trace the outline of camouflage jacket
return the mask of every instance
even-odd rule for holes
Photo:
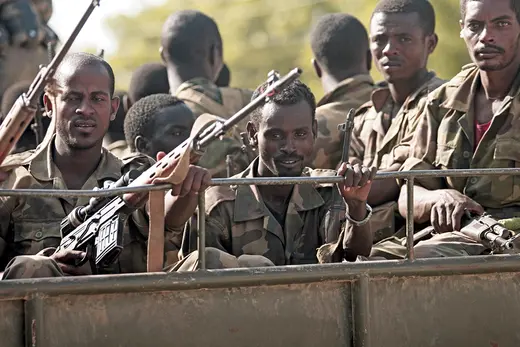
[[[316,118],[318,125],[318,134],[316,140],[314,156],[311,166],[316,168],[331,169],[335,169],[338,165],[341,159],[343,144],[344,133],[338,129],[338,125],[345,122],[349,109],[357,109],[369,100],[372,93],[375,87],[372,78],[368,75],[357,75],[343,81],[331,92],[326,95],[318,102],[316,112]]]
[[[130,149],[125,140],[118,140],[105,147],[108,151],[118,158],[122,159],[126,157],[131,154],[131,153]]]
[[[426,82],[407,98],[397,112],[396,116],[392,119],[392,111],[396,106],[387,87],[379,88],[373,92],[371,100],[357,110],[354,120],[354,125],[349,156],[353,160],[361,162],[366,166],[377,166],[380,170],[388,167],[394,162],[404,162],[408,154],[408,144],[412,136],[417,123],[418,115],[418,106],[421,99],[445,82],[438,78],[431,71]]]
[[[408,170],[497,168],[520,167],[520,91],[520,71],[509,93],[498,112],[494,116],[490,126],[475,151],[474,149],[475,119],[473,109],[475,94],[480,81],[479,69],[475,65],[471,64],[464,67],[461,72],[450,81],[429,95],[411,144],[410,156],[401,169]],[[467,195],[488,210],[520,206],[520,178],[512,176],[484,176],[464,178],[460,177],[446,178],[417,178],[415,182],[428,189],[454,189]],[[499,213],[495,216],[502,218],[513,217]]]
[[[76,206],[87,205],[89,198],[22,197],[2,196],[0,200],[0,268],[3,269],[9,260],[18,255],[33,255],[48,247],[57,247],[61,241],[60,228],[60,223]],[[53,162],[52,153],[53,141],[36,149],[10,156],[4,161],[3,165],[20,164],[9,173],[9,178],[0,185],[1,189],[67,189],[65,183],[59,170]],[[146,259],[148,224],[148,218],[143,208],[133,213],[125,230],[123,239],[124,249],[117,263],[106,271],[113,273],[146,272]],[[128,158],[124,163],[103,148],[102,156],[97,168],[83,185],[82,190],[91,190],[97,187],[103,187],[109,181],[116,181],[129,167],[153,164],[148,157],[136,156]]]
[[[356,227],[345,221],[345,202],[334,184],[309,185],[295,185],[285,214],[285,225],[281,226],[275,217],[266,206],[256,186],[212,186],[206,192],[206,245],[221,250],[237,257],[244,254],[265,256],[276,265],[305,264],[339,262],[344,259],[352,261],[356,259],[359,250],[352,248],[349,241],[356,237],[372,237],[368,224]],[[196,236],[196,218],[187,227],[182,247],[183,257],[197,249]],[[315,170],[306,168],[302,176],[333,176],[337,173],[332,170]],[[254,177],[258,163],[258,157],[246,170],[234,177]]]
[[[175,96],[184,101],[194,114],[197,117],[204,113],[208,113],[214,115],[227,119],[241,109],[250,102],[252,92],[248,90],[232,88],[220,88],[210,81],[204,78],[196,78],[185,82],[178,87],[174,94]],[[226,157],[230,154],[232,165],[232,172],[237,173],[245,169],[250,162],[247,154],[244,150],[240,135],[245,129],[248,119],[246,118],[226,136],[219,141],[215,141],[208,146],[206,153],[199,159],[198,164],[210,171],[213,177],[227,177],[227,170]]]

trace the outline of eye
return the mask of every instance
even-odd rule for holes
[[[473,32],[480,30],[481,25],[477,23],[471,23],[467,26],[471,31],[475,31]]]
[[[301,131],[297,131],[295,134],[297,138],[298,137],[301,138],[306,136],[309,133],[305,130],[299,130]]]
[[[399,40],[399,42],[404,43],[408,43],[412,41],[411,38],[407,37],[400,37]]]
[[[507,21],[500,21],[496,23],[497,26],[501,28],[503,28],[511,25],[511,23]]]

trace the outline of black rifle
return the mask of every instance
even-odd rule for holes
[[[129,193],[108,200],[91,204],[96,208],[88,208],[89,213],[79,212],[66,218],[62,225],[63,230],[73,230],[64,235],[56,252],[63,250],[77,250],[86,251],[87,256],[75,265],[79,266],[88,261],[92,262],[93,272],[108,266],[116,261],[122,249],[123,228],[129,215],[145,202],[148,194],[138,193]],[[264,92],[230,118],[224,121],[217,121],[206,127],[195,138],[191,137],[185,141],[128,184],[129,187],[147,185],[152,183],[155,178],[164,177],[190,145],[192,153],[198,156],[202,154],[207,146],[212,142],[219,139],[227,132],[272,96],[278,93],[299,77],[302,71],[297,67],[288,74],[268,87]]]
[[[354,126],[354,121],[355,111],[354,109],[350,109],[346,117],[345,123],[339,124],[337,129],[344,132],[343,141],[343,147],[341,159],[340,165],[343,162],[348,162],[349,158],[349,153],[351,140],[352,130]]]

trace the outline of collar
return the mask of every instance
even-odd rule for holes
[[[236,188],[236,193],[234,213],[234,222],[243,222],[257,219],[271,215],[263,200],[257,187],[253,185],[249,186],[241,185]],[[300,212],[316,209],[325,203],[322,197],[312,184],[305,184],[303,185],[295,185],[289,203],[289,207],[293,207],[293,210]],[[249,166],[249,167],[236,177],[242,178],[250,178],[254,177],[258,167],[259,159],[258,156]],[[292,208],[287,208],[288,213]]]
[[[318,102],[317,106],[321,106],[328,103],[335,102],[343,100],[345,96],[358,89],[363,85],[372,86],[375,84],[371,76],[367,74],[358,74],[344,80],[339,83],[332,91],[328,93]]]
[[[53,153],[54,143],[56,135],[53,135],[52,140],[47,142],[46,144],[39,148],[30,162],[28,169],[32,176],[41,181],[54,181],[55,185],[57,182],[57,178],[61,178],[61,173],[53,161]],[[121,175],[121,162],[104,148],[102,148],[102,152],[101,159],[96,169],[87,181],[89,181],[92,177],[96,179],[96,183],[108,179],[117,180]]]

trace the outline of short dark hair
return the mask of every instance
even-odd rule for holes
[[[208,48],[212,45],[218,45],[222,50],[222,39],[216,22],[210,17],[199,11],[193,10],[186,10],[173,13],[165,22],[162,29],[161,42],[162,47],[167,51],[169,63],[188,65],[197,64],[205,59],[208,52]]]
[[[511,9],[515,12],[516,16],[517,22],[520,23],[520,2],[517,0],[510,0],[510,5]],[[467,3],[471,1],[482,1],[480,0],[460,0],[460,4],[461,18],[463,20],[465,19]]]
[[[170,92],[169,87],[168,76],[166,67],[162,64],[158,63],[146,63],[139,67],[133,72],[129,86],[128,93],[130,100],[132,104],[144,97],[155,94],[167,94]]]
[[[227,64],[224,63],[215,83],[218,87],[227,87],[231,84],[230,83],[231,74]]]
[[[295,80],[295,81],[269,99],[269,101],[277,105],[293,105],[298,103],[301,101],[306,101],[311,108],[312,118],[313,122],[315,119],[316,102],[315,97],[308,86],[299,80]],[[253,110],[250,117],[253,123],[258,124],[260,123],[262,116],[263,105]],[[252,99],[253,100],[263,93],[267,87],[267,81],[261,85],[253,92]]]
[[[141,99],[131,106],[124,120],[124,130],[126,141],[132,152],[136,150],[134,140],[139,136],[147,137],[152,130],[150,127],[153,123],[154,118],[160,110],[172,106],[183,104],[183,101],[169,94],[154,94]]]
[[[342,71],[353,67],[366,66],[367,52],[369,48],[369,43],[367,31],[361,22],[355,17],[347,14],[339,13],[334,13],[322,16],[317,23],[311,33],[311,46],[314,56],[329,72]]]
[[[429,0],[381,0],[377,3],[373,12],[372,17],[377,13],[395,14],[396,13],[416,13],[419,15],[420,23],[426,35],[431,35],[435,33],[435,29],[436,21],[434,9]]]
[[[55,80],[59,81],[62,76],[62,71],[65,67],[72,66],[77,69],[89,66],[100,66],[106,70],[108,74],[109,78],[109,86],[110,96],[113,97],[115,90],[115,76],[112,67],[102,58],[96,55],[88,53],[82,52],[73,53],[66,55],[62,62],[57,69],[55,75]],[[47,85],[46,91],[52,92],[55,86],[51,85]]]

